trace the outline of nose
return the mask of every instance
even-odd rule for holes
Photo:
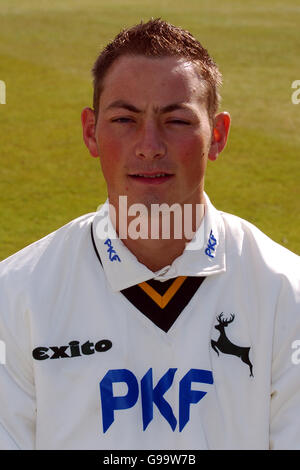
[[[138,139],[136,144],[135,151],[137,157],[143,159],[159,159],[164,157],[166,153],[166,146],[164,140],[163,142],[162,133],[157,123],[153,121],[144,123],[144,124],[139,131]]]

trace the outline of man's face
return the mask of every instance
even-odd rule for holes
[[[127,195],[129,205],[135,203],[142,203],[149,207],[153,203],[181,204],[203,202],[202,195],[205,170],[212,137],[212,132],[206,107],[205,90],[204,83],[197,77],[194,65],[183,59],[171,57],[154,59],[141,56],[123,56],[112,65],[105,78],[99,104],[99,112],[94,135],[96,143],[97,153],[100,157],[103,172],[107,185],[110,203],[117,204],[119,195]]]

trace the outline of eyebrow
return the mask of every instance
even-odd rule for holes
[[[122,100],[116,100],[108,106],[105,110],[107,110],[117,108],[123,108],[135,113],[141,113],[142,111],[133,105]],[[160,108],[155,106],[154,110],[157,114],[160,110],[161,113],[166,113],[178,110],[190,110],[190,107],[182,103],[173,103],[166,106]]]

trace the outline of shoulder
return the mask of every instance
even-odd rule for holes
[[[235,253],[242,262],[252,264],[257,270],[261,269],[270,273],[286,276],[293,280],[294,282],[299,283],[300,269],[300,257],[296,254],[277,243],[265,234],[253,224],[237,216],[225,212],[219,211],[224,223],[227,248],[227,255]]]
[[[11,279],[13,283],[19,281],[26,283],[28,278],[41,262],[49,266],[59,259],[63,259],[79,248],[81,243],[90,235],[90,226],[96,213],[89,213],[75,219],[39,240],[31,244],[0,262],[0,285],[7,280]]]

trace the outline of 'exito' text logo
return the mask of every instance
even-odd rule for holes
[[[6,85],[4,81],[0,80],[0,104],[6,104]]]

